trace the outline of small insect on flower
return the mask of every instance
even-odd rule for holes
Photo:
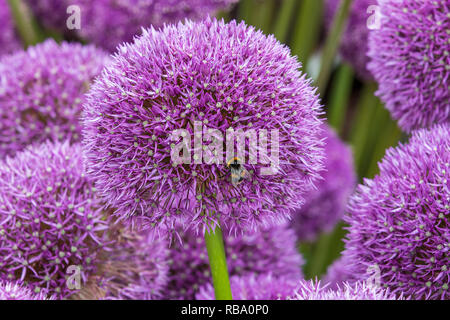
[[[229,167],[231,171],[231,181],[233,185],[233,186],[237,187],[243,180],[249,178],[250,175],[248,171],[246,170],[238,157],[234,157],[227,162],[227,167]]]

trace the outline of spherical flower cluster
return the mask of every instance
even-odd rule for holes
[[[5,300],[45,300],[50,299],[42,293],[34,293],[27,288],[11,282],[0,281],[0,301]]]
[[[312,241],[322,232],[327,232],[332,230],[336,223],[340,220],[344,213],[348,198],[354,190],[356,183],[356,176],[353,164],[353,157],[351,149],[342,141],[341,141],[332,128],[325,126],[322,137],[325,141],[325,152],[324,169],[322,172],[322,180],[318,183],[317,188],[312,190],[305,196],[307,202],[301,208],[294,211],[292,223],[293,227],[296,231],[298,238],[303,241]]]
[[[96,271],[95,262],[99,252],[108,242],[104,235],[108,225],[102,214],[102,204],[94,195],[95,189],[91,180],[84,175],[81,146],[77,145],[71,146],[67,143],[61,144],[53,144],[49,142],[39,147],[30,147],[13,158],[6,158],[0,165],[0,280],[13,281],[26,284],[36,293],[43,292],[61,299],[73,293],[71,286],[66,281],[66,276],[78,272],[81,284],[86,281],[88,275]]]
[[[369,49],[368,54],[371,59],[368,67],[379,84],[378,96],[382,99],[394,119],[398,120],[401,128],[409,132],[414,129],[430,127],[434,123],[450,123],[450,88],[448,82],[450,75],[450,56],[449,52],[450,40],[450,0],[384,0],[379,2],[381,15],[381,27],[371,32],[369,39]]]
[[[17,36],[15,30],[14,23],[7,0],[0,0],[0,20],[2,23],[2,31],[0,34],[0,56],[4,54],[8,54],[13,52],[22,48],[20,41]]]
[[[154,241],[146,232],[137,233],[115,226],[110,226],[108,232],[109,236],[113,241],[108,251],[102,251],[97,260],[98,269],[95,274],[90,276],[86,284],[81,290],[71,297],[71,299],[92,300],[104,299],[137,300],[153,300],[161,297],[162,289],[167,284],[168,262],[168,243],[163,240]]]
[[[414,132],[408,144],[389,149],[379,165],[380,174],[372,180],[366,179],[349,201],[349,214],[346,219],[350,226],[345,253],[350,259],[356,270],[355,274],[363,275],[368,268],[379,268],[380,283],[396,294],[402,293],[414,299],[450,299],[449,287],[450,273],[448,262],[450,231],[449,217],[450,211],[450,125],[437,125],[429,130],[422,129]]]
[[[287,47],[283,46],[272,36],[266,36],[243,23],[230,23],[209,19],[198,23],[188,21],[184,24],[170,25],[159,31],[149,29],[132,44],[124,45],[92,87],[85,105],[85,141],[90,170],[106,202],[116,207],[118,218],[164,233],[175,230],[176,222],[181,221],[185,229],[192,228],[203,233],[204,228],[214,228],[217,223],[227,226],[229,232],[242,231],[285,221],[290,215],[291,209],[302,206],[304,193],[311,189],[322,168],[323,148],[319,137],[321,129],[321,108],[317,96],[308,79],[298,70],[300,66]],[[245,146],[231,147],[236,136],[242,140],[247,136],[251,140]],[[240,155],[234,164],[232,148]]]
[[[354,0],[351,6],[346,29],[345,29],[340,42],[340,53],[342,57],[347,63],[351,64],[360,78],[364,80],[370,80],[372,77],[367,68],[367,64],[369,60],[367,53],[369,33],[371,29],[375,28],[377,23],[376,16],[376,10],[374,6],[377,4],[377,0]],[[329,33],[332,26],[333,19],[343,1],[341,0],[327,0],[325,8],[325,22]]]
[[[224,237],[227,260],[230,276],[237,276],[249,274],[265,274],[271,271],[274,276],[282,276],[288,279],[302,279],[301,268],[303,264],[303,260],[296,248],[296,238],[294,232],[285,224],[267,229],[242,235]],[[211,282],[210,268],[204,238],[190,233],[185,233],[182,237],[182,242],[174,241],[170,252],[170,259],[169,282],[164,294],[166,299],[193,299],[199,288],[207,283]]]
[[[276,278],[269,274],[257,276],[253,275],[249,275],[242,277],[232,277],[230,281],[234,300],[396,300],[395,295],[386,290],[379,287],[373,286],[365,282],[358,282],[352,285],[345,283],[333,290],[328,288],[327,285],[322,285],[320,281],[306,280],[292,281],[292,279],[280,278]],[[210,300],[214,299],[214,288],[209,284],[200,289],[199,293],[195,296],[199,300]]]
[[[234,300],[284,300],[294,295],[299,282],[292,279],[278,278],[269,273],[260,275],[250,274],[243,276],[235,276],[231,277],[230,282],[232,294]],[[196,300],[213,300],[215,299],[213,286],[209,283],[199,289],[199,291],[196,295]]]
[[[101,70],[107,59],[107,55],[92,46],[64,43],[60,45],[51,40],[45,42],[27,50],[4,56],[0,60],[0,159],[8,155],[12,155],[33,143],[39,144],[48,139],[55,141],[61,141],[69,139],[73,142],[80,140],[81,127],[79,119],[84,99],[83,95],[88,89],[92,80]]]
[[[141,34],[141,28],[152,26],[158,29],[167,23],[174,23],[187,18],[197,20],[205,17],[210,14],[214,14],[218,10],[228,8],[238,0],[121,0],[98,0],[94,1],[88,0],[43,0],[39,1],[29,0],[30,5],[42,23],[49,28],[55,29],[70,35],[74,33],[66,25],[68,16],[65,12],[69,6],[76,5],[80,9],[81,17],[81,28],[75,32],[78,36],[87,40],[110,51],[114,51],[120,43],[132,41],[134,36]]]
[[[387,289],[384,289],[366,282],[358,282],[351,284],[344,282],[334,290],[328,288],[327,285],[323,285],[318,281],[309,280],[309,281],[304,280],[299,283],[294,296],[292,300],[391,300],[404,299],[401,297],[398,298]]]

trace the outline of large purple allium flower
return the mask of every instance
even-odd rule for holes
[[[73,142],[80,140],[81,126],[79,122],[79,118],[84,100],[83,95],[88,89],[93,78],[99,73],[107,59],[107,55],[94,47],[65,43],[58,45],[52,39],[27,50],[4,56],[0,60],[0,159],[8,155],[12,155],[33,143],[39,144],[48,139],[55,141],[61,141],[69,139]]]
[[[322,285],[320,281],[306,280],[293,281],[282,277],[276,278],[269,274],[259,276],[251,275],[240,277],[232,277],[230,281],[232,291],[233,299],[238,300],[396,300],[396,296],[387,290],[379,287],[373,286],[365,282],[358,282],[351,285],[344,283],[339,287],[334,290],[329,289],[327,285]],[[214,299],[214,288],[209,284],[200,289],[199,293],[195,296],[199,300],[210,300]]]
[[[26,287],[10,282],[0,281],[0,301],[3,300],[45,300],[50,299],[46,295],[41,292],[39,293],[34,293]]]
[[[280,278],[274,277],[271,273],[258,275],[254,274],[250,274],[243,276],[235,276],[231,277],[230,282],[232,294],[234,300],[284,300],[295,295],[296,288],[298,287],[299,280],[296,281],[288,278]],[[196,296],[196,300],[214,300],[214,287],[209,283],[201,287]]]
[[[369,39],[369,55],[371,59],[368,67],[379,84],[378,96],[386,103],[386,107],[404,130],[409,132],[414,129],[429,127],[435,123],[450,123],[450,88],[448,83],[450,76],[449,32],[450,28],[450,0],[379,0],[381,16],[381,28],[371,32]]]
[[[367,64],[369,60],[367,55],[368,41],[370,29],[372,25],[372,19],[375,18],[376,11],[370,10],[372,6],[377,4],[377,0],[354,0],[351,6],[346,29],[344,31],[340,44],[340,53],[345,61],[352,65],[359,77],[365,80],[370,80],[372,77],[370,73],[367,69]],[[325,23],[327,28],[330,29],[332,25],[334,16],[343,0],[327,0],[325,8]],[[373,22],[376,23],[376,18]]]
[[[302,279],[301,268],[303,264],[303,260],[296,248],[296,238],[294,232],[286,224],[244,235],[224,237],[229,272],[231,276],[236,276],[248,274],[265,274],[271,271],[274,276],[282,276],[289,279]],[[170,253],[170,261],[169,282],[164,294],[166,299],[193,299],[199,287],[211,282],[210,267],[203,237],[186,232],[182,237],[183,242],[173,241]]]
[[[221,9],[225,9],[239,0],[117,0],[38,0],[30,0],[29,3],[41,22],[46,26],[53,29],[59,30],[65,34],[75,33],[79,36],[110,51],[114,51],[119,43],[132,41],[134,36],[141,34],[141,28],[152,26],[156,28],[162,27],[166,23],[175,23],[186,18],[198,20]],[[81,13],[81,25],[79,30],[69,30],[67,26],[67,19],[71,16],[65,12],[70,5],[78,5]]]
[[[372,180],[366,179],[349,201],[349,215],[345,217],[349,225],[349,232],[345,253],[351,260],[356,269],[355,273],[364,276],[366,269],[375,267],[379,269],[381,284],[391,289],[392,293],[401,293],[415,299],[450,299],[448,285],[450,281],[450,273],[448,262],[450,231],[449,217],[450,211],[450,125],[437,125],[429,130],[422,129],[414,132],[408,144],[389,149],[379,165],[380,174]]]
[[[14,23],[7,0],[0,0],[0,20],[2,25],[1,27],[2,29],[0,33],[0,56],[4,54],[8,54],[13,52],[22,48],[21,43],[15,31]]]
[[[91,299],[149,300],[161,298],[162,290],[167,284],[168,260],[168,243],[163,240],[159,240],[155,241],[149,236],[148,232],[136,233],[120,228],[110,226],[108,233],[110,238],[115,240],[108,251],[103,251],[97,260],[98,269],[95,275],[90,276],[85,286],[77,293],[71,297],[72,299],[93,300]]]
[[[322,137],[325,139],[325,154],[324,169],[322,172],[322,179],[318,184],[317,189],[312,190],[305,196],[306,202],[304,206],[294,211],[292,224],[296,232],[299,239],[303,241],[312,241],[322,232],[327,232],[332,230],[336,223],[340,220],[344,213],[348,198],[353,191],[356,183],[356,176],[353,164],[353,156],[350,147],[340,140],[332,128],[325,126]]]
[[[84,173],[80,145],[71,146],[67,143],[54,145],[49,142],[39,147],[31,147],[20,153],[14,158],[6,158],[0,165],[0,279],[25,283],[36,293],[41,292],[61,298],[69,296],[72,292],[66,281],[66,275],[77,270],[69,270],[69,266],[78,267],[81,282],[86,281],[87,276],[96,271],[95,264],[99,252],[108,242],[104,231],[108,226],[102,215],[102,203],[92,194],[95,190],[93,183]]]
[[[226,226],[230,232],[239,232],[287,220],[293,208],[302,206],[304,193],[311,189],[322,168],[323,147],[320,137],[321,121],[317,118],[321,111],[318,98],[308,79],[298,70],[300,65],[285,46],[242,23],[232,22],[228,24],[210,18],[200,23],[188,21],[184,24],[166,26],[162,31],[149,29],[132,44],[124,45],[92,87],[85,105],[85,143],[91,173],[106,202],[117,208],[117,216],[121,219],[148,226],[159,232],[174,231],[176,222],[180,221],[185,229],[190,228],[201,231],[218,223]],[[253,145],[238,149],[244,153],[236,175],[244,178],[239,185],[231,180],[232,172],[226,162],[233,159],[227,156],[222,137],[233,138],[229,128],[237,135],[249,134]],[[186,157],[180,155],[180,146],[184,149]],[[259,134],[259,147],[254,145]],[[192,149],[191,136],[196,143]],[[255,162],[257,150],[260,159]],[[261,139],[265,133],[270,137]]]

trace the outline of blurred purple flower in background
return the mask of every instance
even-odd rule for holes
[[[277,224],[288,219],[292,209],[302,206],[304,194],[312,188],[322,168],[323,149],[321,138],[321,105],[309,79],[299,71],[300,66],[287,47],[283,46],[272,36],[267,36],[244,24],[228,23],[209,18],[202,22],[166,26],[162,31],[149,29],[133,43],[124,45],[92,87],[85,105],[85,143],[90,172],[106,203],[117,208],[116,216],[135,225],[149,227],[162,234],[172,234],[178,221],[187,229],[203,232],[219,223],[231,233]],[[266,140],[271,156],[261,157],[262,142],[258,148],[260,162],[244,163],[255,152],[246,147],[242,166],[249,174],[237,187],[232,181],[223,144],[218,135],[226,136],[228,128],[261,134],[265,131],[272,137]],[[189,151],[192,146],[189,138],[187,162],[176,163],[171,155],[180,137],[172,136],[175,131],[181,131],[182,140],[187,137],[200,140],[202,146]],[[219,141],[220,150],[213,148],[212,140]],[[269,162],[273,165],[273,171],[268,176],[263,170],[271,169]],[[208,163],[207,155],[213,155],[214,161]],[[274,144],[274,131],[280,134]],[[267,159],[268,164],[258,164]]]
[[[83,285],[89,274],[96,271],[95,263],[98,257],[98,253],[107,242],[105,231],[108,226],[102,215],[102,204],[94,195],[95,189],[92,182],[84,174],[81,147],[77,145],[47,143],[37,147],[31,147],[20,153],[14,158],[6,158],[0,165],[0,279],[25,283],[36,293],[41,292],[61,298],[69,296],[77,285]],[[79,282],[72,289],[66,282],[66,275],[70,275],[70,265],[79,275]]]
[[[47,300],[49,299],[45,294],[41,293],[34,293],[26,287],[17,284],[12,282],[0,281],[0,301],[3,300]]]
[[[393,118],[399,121],[400,128],[408,132],[414,129],[429,127],[435,123],[450,123],[450,88],[448,84],[450,73],[449,35],[450,25],[450,0],[425,1],[421,0],[380,0],[381,28],[370,33],[368,54],[371,59],[368,67],[379,84],[378,96],[386,103],[386,107],[391,113]]]
[[[354,274],[364,278],[367,269],[376,266],[380,271],[380,282],[394,293],[417,299],[449,299],[448,284],[450,280],[450,272],[448,268],[450,195],[450,125],[438,125],[429,130],[422,129],[414,132],[408,144],[389,149],[379,165],[380,174],[373,179],[366,179],[351,198],[349,204],[349,215],[345,217],[350,227],[344,255],[348,255],[351,264],[355,267]]]
[[[225,237],[224,238],[230,276],[252,274],[265,274],[270,272],[275,276],[282,276],[288,279],[302,279],[301,268],[304,262],[296,247],[296,240],[295,233],[285,224],[243,235]],[[211,282],[211,277],[209,264],[203,236],[196,236],[191,233],[185,233],[182,237],[182,243],[174,241],[170,250],[170,260],[169,283],[164,295],[168,299],[193,299],[196,293],[201,286]]]
[[[340,286],[345,282],[351,284],[357,281],[357,278],[353,272],[354,267],[350,259],[346,255],[342,255],[329,266],[325,275],[322,282],[328,285],[330,289],[335,289]]]
[[[351,7],[347,25],[340,42],[340,53],[345,61],[346,62],[353,66],[357,74],[361,79],[366,80],[373,79],[367,68],[367,64],[369,60],[367,54],[370,21],[372,16],[376,13],[371,10],[371,6],[377,4],[377,0],[354,0]],[[332,26],[334,16],[339,8],[339,6],[342,2],[342,0],[325,0],[325,15],[324,13],[325,24],[329,33]]]
[[[317,188],[311,191],[305,196],[306,202],[300,209],[294,211],[292,222],[293,227],[296,231],[298,239],[302,241],[313,241],[321,232],[330,232],[343,215],[346,207],[348,198],[354,190],[356,183],[356,175],[353,164],[353,157],[351,149],[337,136],[333,129],[324,124],[324,130],[322,136],[325,140],[325,152],[324,169],[322,172],[322,180],[319,181]]]
[[[39,144],[49,139],[53,141],[64,141],[69,138],[73,142],[81,141],[81,126],[79,118],[82,110],[83,95],[89,88],[91,82],[100,71],[108,59],[107,55],[102,51],[90,46],[82,46],[81,44],[63,43],[59,45],[52,40],[47,41],[30,48],[26,51],[19,51],[13,54],[3,56],[0,60],[0,159],[8,155],[13,155],[27,146],[34,143]]]
[[[15,31],[14,21],[13,21],[12,17],[7,0],[0,0],[0,20],[2,25],[1,27],[2,29],[0,33],[0,55],[11,53],[22,48],[20,40]]]
[[[175,23],[186,18],[197,20],[201,19],[220,10],[229,8],[231,4],[235,3],[239,0],[110,0],[30,0],[29,3],[40,21],[47,27],[61,32],[65,34],[76,33],[82,38],[110,51],[114,51],[119,44],[132,41],[135,35],[141,35],[141,27],[150,27],[161,28],[164,24]],[[81,29],[70,32],[66,25],[66,20],[71,16],[65,12],[70,5],[78,5],[81,11]]]

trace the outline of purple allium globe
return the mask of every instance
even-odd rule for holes
[[[449,52],[450,40],[450,0],[380,0],[381,28],[372,31],[369,38],[369,49],[368,54],[371,59],[368,67],[379,84],[377,95],[382,99],[394,119],[398,120],[401,128],[408,132],[414,129],[430,127],[433,123],[450,123],[450,88],[448,83],[450,76],[450,56]]]
[[[304,262],[296,247],[296,237],[294,232],[284,224],[248,234],[235,236],[229,235],[224,238],[228,269],[231,276],[238,276],[248,274],[265,274],[270,272],[275,276],[282,276],[289,279],[302,279],[301,268]],[[193,299],[199,288],[204,285],[211,282],[210,267],[203,237],[190,233],[185,233],[182,237],[182,242],[176,241],[172,242],[170,252],[170,259],[169,282],[163,296],[168,299]]]
[[[0,20],[2,24],[2,30],[0,33],[0,56],[4,54],[8,54],[21,49],[22,47],[21,43],[15,31],[14,23],[10,9],[7,0],[0,0]]]
[[[81,28],[75,32],[82,38],[113,52],[120,43],[132,41],[134,36],[141,34],[141,28],[152,26],[158,29],[167,23],[175,23],[186,18],[199,20],[221,9],[226,9],[239,0],[118,0],[95,0],[29,0],[30,5],[41,22],[47,27],[58,30],[66,34],[74,32],[67,29],[66,22],[70,15],[66,13],[67,8],[72,5],[79,6],[81,15]]]
[[[95,275],[90,276],[85,286],[77,293],[71,297],[71,299],[92,300],[104,299],[113,300],[151,300],[161,298],[162,290],[167,284],[168,262],[168,243],[163,240],[154,241],[146,232],[137,233],[115,226],[110,226],[108,233],[110,238],[114,241],[109,250],[104,250],[97,260],[98,269]]]
[[[331,231],[336,224],[342,217],[344,213],[348,198],[354,190],[356,183],[356,176],[353,164],[353,157],[351,149],[339,138],[331,127],[324,125],[324,130],[322,136],[325,141],[325,152],[324,169],[322,172],[322,180],[318,183],[317,188],[312,190],[305,196],[306,202],[300,209],[294,210],[293,215],[292,225],[296,232],[299,240],[304,241],[312,241],[322,232],[326,232]]]
[[[90,171],[106,202],[117,208],[117,217],[139,227],[148,227],[162,234],[173,234],[179,221],[185,229],[191,228],[199,233],[220,223],[231,232],[239,232],[279,223],[288,219],[293,208],[300,207],[304,201],[303,195],[312,188],[322,168],[323,149],[320,137],[321,127],[321,107],[314,89],[305,75],[299,71],[300,65],[285,46],[281,45],[273,36],[266,36],[243,23],[228,23],[209,18],[199,23],[189,21],[164,27],[161,31],[149,29],[133,43],[124,45],[92,87],[85,105],[85,142]],[[248,173],[237,187],[233,180],[223,142],[229,128],[233,129],[235,134],[259,133],[259,147],[237,148],[243,154],[240,174]],[[186,157],[179,158],[179,145],[187,149]],[[247,164],[250,155],[256,157],[256,149],[260,160]],[[190,143],[192,135],[201,146]]]
[[[0,281],[0,301],[5,300],[47,300],[49,299],[46,295],[41,292],[36,294],[26,287],[17,284],[12,282]]]
[[[66,283],[67,270],[70,266],[79,267],[80,280],[85,282],[88,275],[96,271],[95,262],[101,249],[107,245],[108,240],[105,236],[105,230],[108,226],[102,214],[102,203],[94,194],[95,189],[91,180],[84,174],[81,146],[48,142],[38,147],[30,147],[13,158],[8,157],[0,163],[0,279],[27,284],[30,289],[37,293],[42,292],[60,298],[65,298],[73,292]]]
[[[363,276],[367,269],[375,266],[379,271],[381,284],[389,288],[395,294],[403,294],[414,299],[450,299],[448,287],[450,280],[450,272],[448,263],[450,231],[450,188],[450,125],[437,125],[429,130],[422,129],[414,132],[408,144],[389,149],[379,165],[380,174],[372,180],[366,179],[349,201],[349,213],[345,218],[350,226],[345,253],[350,259],[356,270],[355,275]]]
[[[367,54],[368,42],[370,28],[369,28],[372,17],[376,13],[371,10],[373,6],[377,4],[377,0],[354,0],[351,6],[346,29],[345,29],[340,42],[340,54],[345,61],[352,65],[359,77],[364,80],[369,80],[373,78],[367,68],[367,64],[369,61]],[[332,27],[333,19],[343,0],[326,0],[325,13],[325,23],[328,30]]]
[[[250,274],[243,276],[231,276],[230,281],[231,289],[234,300],[284,300],[294,295],[299,282],[292,279],[280,278],[274,277],[271,273],[258,275],[254,274]],[[196,300],[214,300],[214,287],[209,283],[201,287],[196,296]]]
[[[39,144],[49,139],[53,141],[62,141],[69,139],[73,142],[81,141],[81,125],[79,119],[84,99],[83,95],[89,88],[91,82],[100,71],[107,60],[107,54],[91,46],[84,46],[80,44],[64,43],[59,45],[51,39],[27,50],[4,56],[0,60],[0,159],[8,155],[12,156],[30,144]]]
[[[292,281],[292,279],[278,278],[268,274],[256,276],[254,275],[249,275],[242,277],[233,276],[230,280],[233,297],[236,300],[397,300],[396,296],[385,289],[376,286],[372,286],[365,282],[358,282],[351,285],[344,283],[335,290],[329,289],[327,285],[322,285],[320,281],[308,280],[304,280]],[[214,288],[209,284],[201,288],[199,292],[195,297],[199,300],[210,300],[214,299]]]

